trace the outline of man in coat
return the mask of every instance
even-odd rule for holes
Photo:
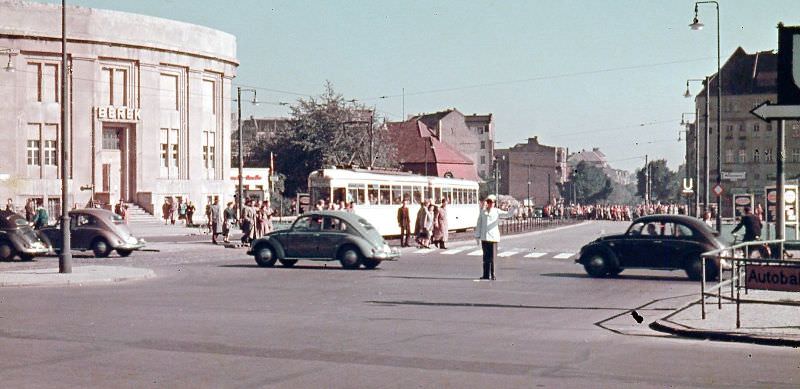
[[[494,261],[496,256],[497,244],[500,238],[499,224],[500,222],[500,216],[507,213],[500,210],[495,207],[496,197],[490,194],[485,200],[476,223],[475,232],[475,237],[482,249],[483,253],[483,274],[480,280],[495,280],[494,265]]]
[[[446,249],[446,244],[449,238],[448,230],[447,207],[447,199],[442,197],[440,208],[439,206],[438,211],[436,217],[435,225],[436,225],[435,229],[438,229],[437,240],[438,247],[442,249]]]
[[[409,241],[411,236],[410,217],[410,211],[407,205],[407,200],[404,199],[400,208],[398,208],[397,215],[397,221],[400,228],[400,233],[401,247],[405,247],[409,246]]]
[[[214,199],[213,203],[210,207],[210,221],[211,225],[210,228],[212,235],[212,240],[213,244],[218,244],[217,236],[223,233],[224,216],[222,211],[220,208],[218,199]]]

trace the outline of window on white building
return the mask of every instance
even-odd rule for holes
[[[177,178],[178,168],[179,142],[178,135],[179,131],[176,129],[166,129],[162,128],[160,132],[160,155],[161,177]]]
[[[759,163],[760,161],[760,156],[759,149],[755,148],[757,149],[754,149],[753,158],[753,162],[755,163]]]
[[[774,162],[773,161],[773,157],[772,148],[767,148],[764,150],[765,162],[770,163]]]
[[[759,132],[760,130],[760,125],[758,124],[754,124],[753,129],[754,132]]]
[[[486,141],[480,141],[480,149],[486,149]]]
[[[49,102],[59,102],[58,96],[59,90],[58,86],[59,74],[59,68],[57,64],[53,64],[34,62],[29,62],[27,68],[29,91],[29,101],[50,103]]]
[[[102,82],[101,93],[103,93],[103,99],[108,105],[115,106],[127,106],[127,82],[128,78],[126,69],[112,68],[102,68]]]
[[[732,149],[726,149],[725,152],[725,162],[728,163],[734,163],[734,153]]]
[[[44,140],[44,165],[49,166],[58,166],[57,151],[57,140]]]
[[[744,149],[740,149],[738,153],[738,162],[741,163],[746,163],[747,160],[746,155],[746,150]]]
[[[796,163],[799,162],[800,162],[800,148],[793,148],[792,151],[792,156],[791,161]]]
[[[178,85],[178,76],[169,74],[162,74],[160,76],[160,108],[163,110],[179,110]]]
[[[28,139],[27,142],[26,155],[27,153],[27,166],[41,166],[40,157],[40,142],[37,138],[36,140]]]

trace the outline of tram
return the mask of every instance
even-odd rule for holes
[[[415,216],[423,199],[434,199],[437,204],[444,198],[448,199],[447,214],[449,230],[464,230],[468,228],[474,228],[479,212],[478,182],[461,179],[421,176],[410,173],[359,169],[341,169],[331,168],[316,170],[309,175],[308,184],[312,207],[320,200],[324,200],[325,204],[346,202],[354,204],[354,212],[368,221],[384,236],[398,236],[400,231],[397,221],[397,211],[403,199],[407,200],[411,216],[412,230],[415,220]]]

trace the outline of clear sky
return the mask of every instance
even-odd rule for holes
[[[68,4],[144,14],[199,24],[231,33],[237,37],[240,66],[235,84],[259,87],[258,99],[274,103],[294,101],[298,96],[320,94],[327,79],[346,97],[373,106],[390,120],[399,120],[405,115],[454,107],[464,113],[494,114],[499,148],[506,148],[537,135],[541,143],[569,148],[570,152],[599,146],[614,167],[631,170],[642,165],[645,153],[652,159],[666,158],[674,170],[684,159],[684,144],[678,141],[681,113],[694,111],[693,100],[682,98],[687,78],[701,78],[716,72],[716,14],[713,5],[700,6],[700,20],[707,25],[703,31],[690,31],[695,2],[682,0],[548,1],[492,1],[488,0],[418,1],[386,0],[359,1],[179,0],[68,0]],[[740,45],[749,53],[777,49],[777,22],[800,26],[800,0],[720,0],[722,62]],[[243,107],[244,116],[285,116],[289,110],[275,103]]]

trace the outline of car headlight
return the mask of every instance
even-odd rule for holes
[[[138,241],[135,237],[131,236],[129,236],[126,240],[127,243],[130,244],[137,244],[138,242]]]

